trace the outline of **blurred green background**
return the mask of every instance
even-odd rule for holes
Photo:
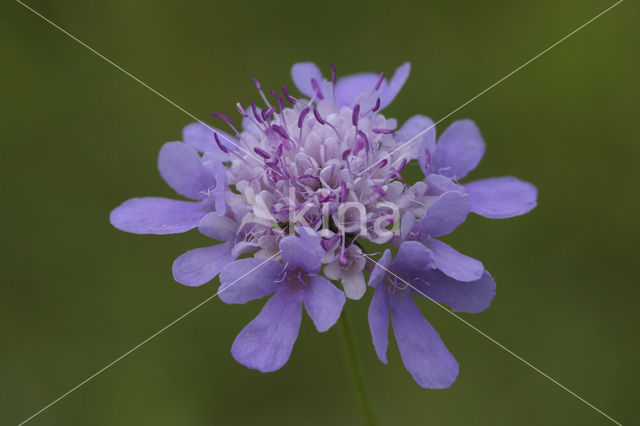
[[[0,7],[2,122],[1,164],[0,371],[0,424],[17,424],[216,291],[216,282],[199,288],[186,288],[171,280],[171,261],[187,249],[208,244],[198,233],[164,237],[129,235],[109,226],[108,211],[129,197],[146,195],[173,196],[156,171],[156,155],[163,142],[179,139],[190,118],[18,4],[5,0]],[[640,6],[628,0],[438,126],[441,132],[452,119],[473,118],[489,143],[484,161],[470,178],[514,174],[539,186],[539,208],[520,219],[493,221],[473,216],[447,240],[461,251],[482,260],[498,281],[498,294],[489,311],[463,317],[625,425],[637,422],[640,334],[637,306],[640,295],[639,264],[638,125]],[[386,113],[402,121],[419,112],[437,120],[613,3],[605,0],[537,1],[324,1],[320,2],[118,1],[95,2],[30,0],[28,4],[193,114],[208,121],[208,111],[234,113],[233,103],[257,97],[250,77],[258,76],[267,89],[290,82],[289,69],[295,61],[313,60],[325,68],[333,61],[341,75],[366,70],[392,72],[402,61],[412,61],[412,76]],[[261,374],[238,365],[229,354],[234,335],[259,311],[261,303],[230,307],[215,299],[34,419],[33,425],[302,425],[359,425],[362,419],[348,374],[339,327],[319,335],[306,317],[290,362],[277,373]],[[419,305],[461,364],[461,374],[451,390],[421,390],[405,370],[393,342],[387,367],[376,359],[366,325],[369,293],[362,302],[347,304],[358,336],[358,348],[376,412],[382,425],[610,425],[605,418],[428,301]]]

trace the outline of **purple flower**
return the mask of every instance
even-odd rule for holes
[[[265,261],[257,258],[237,260],[223,269],[221,275],[220,298],[225,302],[231,304],[241,304],[273,294],[255,319],[248,324],[237,336],[232,346],[232,354],[237,361],[249,368],[256,369],[262,372],[269,372],[277,370],[285,364],[289,358],[300,327],[303,306],[313,321],[318,331],[323,332],[329,329],[338,319],[345,301],[345,295],[329,281],[319,275],[323,251],[319,236],[303,234],[299,236],[284,237],[279,244],[283,263],[269,260]],[[256,267],[254,272],[244,275]]]
[[[389,315],[404,364],[421,387],[446,388],[457,378],[458,365],[434,329],[420,313],[413,300],[414,292],[450,306],[454,311],[479,312],[488,307],[495,293],[495,283],[480,261],[460,253],[437,238],[453,232],[472,212],[495,219],[524,214],[536,206],[536,187],[512,177],[492,178],[461,184],[457,182],[478,165],[486,146],[475,124],[468,120],[454,122],[437,141],[432,119],[418,114],[401,124],[381,113],[394,99],[409,76],[410,64],[402,64],[388,81],[382,73],[362,73],[338,78],[334,66],[327,80],[314,63],[296,63],[290,71],[296,87],[309,99],[295,98],[285,88],[263,92],[260,81],[253,79],[263,104],[235,105],[242,118],[240,128],[225,114],[211,113],[231,128],[235,137],[199,122],[184,127],[183,142],[169,142],[161,148],[158,164],[161,175],[173,189],[193,202],[151,197],[130,199],[111,212],[111,223],[121,230],[142,234],[165,234],[185,232],[197,227],[201,234],[217,243],[187,251],[173,262],[174,280],[188,286],[200,286],[220,275],[220,298],[228,304],[240,304],[270,296],[260,313],[237,336],[232,346],[233,357],[245,366],[264,372],[279,370],[288,360],[297,337],[304,307],[320,333],[329,329],[339,318],[346,298],[359,301],[367,290],[365,273],[371,271],[368,285],[375,288],[368,315],[376,354],[386,363]],[[388,249],[375,267],[363,247],[374,245],[399,247],[393,262]],[[401,173],[417,159],[426,178],[414,184],[404,180]],[[252,257],[237,259],[251,252]]]
[[[436,302],[448,304],[454,311],[470,312],[474,313],[481,312],[489,306],[495,294],[495,283],[489,272],[483,271],[479,279],[471,282],[463,282],[452,279],[434,268],[434,257],[433,252],[417,241],[408,241],[401,244],[397,254],[392,262],[390,251],[386,250],[371,272],[369,283],[375,290],[369,309],[369,324],[376,353],[383,363],[387,363],[386,352],[388,345],[389,316],[403,363],[418,384],[426,388],[447,388],[456,380],[459,369],[457,362],[446,347],[438,334],[428,321],[422,316],[411,295],[415,293],[426,296]]]

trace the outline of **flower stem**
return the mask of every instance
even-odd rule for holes
[[[347,359],[351,376],[367,426],[376,426],[377,424],[370,402],[367,390],[364,382],[364,378],[356,351],[355,341],[351,324],[347,311],[344,309],[341,316],[340,321],[344,340]]]

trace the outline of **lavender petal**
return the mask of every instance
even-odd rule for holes
[[[188,286],[200,286],[210,281],[217,276],[223,267],[236,258],[229,253],[232,247],[231,243],[222,243],[214,246],[192,249],[175,259],[172,270],[175,281]]]
[[[298,334],[302,316],[302,304],[303,292],[299,290],[294,290],[284,287],[269,299],[257,317],[246,326],[237,336],[233,343],[231,350],[232,354],[237,361],[248,368],[255,369],[261,372],[270,372],[278,370],[288,361]]]
[[[304,294],[304,305],[307,312],[313,321],[318,331],[321,332],[327,331],[339,318],[346,300],[344,293],[329,281],[321,276],[314,276],[310,278],[310,282]]]
[[[156,197],[144,197],[142,198],[134,198],[126,201],[112,211],[110,215],[110,221],[113,226],[123,231],[139,234],[156,234],[161,235],[168,234],[183,233],[196,227],[203,216],[210,212],[212,208],[205,202],[189,202]]]
[[[438,389],[447,388],[456,380],[459,370],[458,363],[446,347],[438,334],[431,324],[424,318],[413,300],[410,292],[398,292],[391,296],[391,319],[394,333],[402,361],[417,383],[424,388]]]
[[[482,216],[489,218],[508,218],[525,214],[537,206],[537,188],[532,184],[510,176],[505,176],[474,181],[463,185],[469,195],[471,206],[471,211]]]
[[[479,130],[474,122],[470,120],[460,120],[452,123],[439,138],[435,152],[432,156],[431,172],[438,173],[456,179],[460,179],[464,177],[479,164],[484,154],[486,145]]]

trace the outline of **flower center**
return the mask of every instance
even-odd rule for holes
[[[338,106],[335,97],[335,80],[331,82],[313,80],[311,84],[315,95],[311,100],[292,98],[283,85],[281,94],[274,91],[269,92],[276,100],[275,107],[270,104],[258,81],[254,80],[266,107],[261,108],[253,101],[247,109],[237,103],[237,108],[243,118],[243,132],[236,131],[229,118],[221,114],[213,114],[229,124],[236,133],[239,149],[225,151],[231,153],[227,179],[239,193],[232,194],[239,204],[249,205],[251,209],[244,221],[263,225],[263,233],[277,240],[300,227],[310,227],[324,237],[323,246],[328,253],[335,246],[340,247],[336,255],[344,252],[345,246],[356,238],[363,238],[382,244],[392,238],[402,216],[407,211],[421,209],[423,193],[402,182],[402,170],[415,155],[412,149],[396,149],[402,141],[395,138],[396,120],[385,118],[380,112],[379,83],[368,93],[361,94],[354,106]],[[223,148],[216,133],[216,142]]]

